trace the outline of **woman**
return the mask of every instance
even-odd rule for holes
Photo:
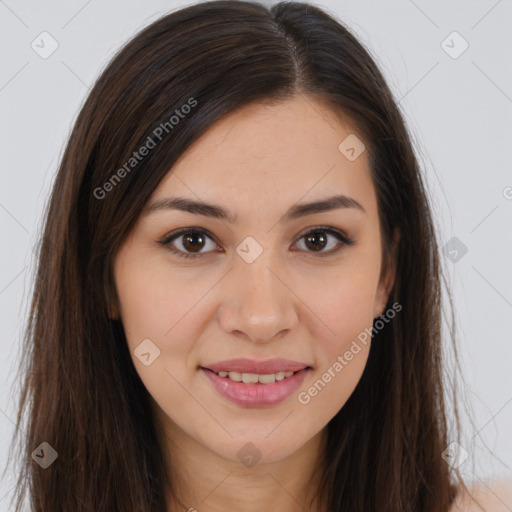
[[[19,416],[29,406],[24,451],[27,462],[20,473],[19,490],[30,477],[30,498],[33,511],[166,511],[269,510],[437,512],[454,509],[456,490],[467,491],[455,460],[445,454],[458,438],[448,435],[441,356],[441,278],[436,235],[421,175],[403,119],[382,75],[368,53],[347,29],[316,6],[285,2],[270,8],[243,1],[217,1],[191,6],[158,19],[129,42],[102,73],[81,110],[64,153],[49,202],[25,350],[24,383]]]

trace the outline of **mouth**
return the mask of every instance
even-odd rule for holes
[[[309,365],[290,360],[276,359],[265,361],[258,361],[246,359],[236,359],[217,363],[206,366],[199,366],[198,370],[207,377],[207,381],[218,393],[231,402],[243,407],[264,407],[277,404],[288,398],[303,382],[307,375],[313,368]]]
[[[282,381],[292,376],[298,372],[291,371],[262,374],[230,371],[231,372],[221,371],[216,372],[208,368],[203,368],[203,369],[211,372],[222,378],[228,379],[234,382],[241,382],[245,384],[261,384],[266,385],[281,381]]]
[[[270,375],[279,375],[278,380],[283,380],[282,374],[289,374],[289,372],[297,372],[306,368],[311,368],[308,364],[292,360],[280,358],[275,358],[263,361],[245,358],[234,359],[226,360],[202,366],[202,368],[210,370],[216,373],[222,373],[222,376],[227,376],[232,373],[249,374],[255,374],[259,376]]]

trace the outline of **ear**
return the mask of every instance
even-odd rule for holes
[[[373,315],[375,319],[383,314],[391,291],[395,281],[398,250],[400,239],[400,234],[397,228],[394,229],[392,245],[388,256],[387,267],[381,274],[379,283],[375,299]]]

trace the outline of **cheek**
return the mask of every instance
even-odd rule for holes
[[[337,269],[331,271],[320,278],[319,273],[314,283],[308,282],[307,286],[306,303],[317,316],[320,322],[327,326],[326,335],[321,337],[324,341],[323,351],[331,358],[335,352],[340,351],[363,331],[372,325],[375,299],[378,283],[379,265],[371,257],[366,260],[362,257],[352,259]]]
[[[376,252],[372,250],[358,252],[358,258],[347,258],[345,265],[340,266],[336,272],[331,272],[328,277],[317,282],[320,286],[309,287],[310,291],[307,295],[307,302],[318,316],[318,322],[326,325],[329,329],[322,329],[325,335],[316,337],[315,344],[317,366],[314,380],[301,390],[303,394],[298,397],[300,403],[310,411],[314,410],[315,421],[327,422],[343,407],[358,383],[365,368],[370,348],[375,296],[380,268],[380,261]]]
[[[115,276],[121,316],[132,361],[139,376],[152,398],[165,412],[171,418],[179,411],[194,409],[194,403],[184,391],[181,383],[188,381],[187,357],[192,347],[195,336],[191,331],[195,326],[190,320],[194,311],[194,303],[198,302],[201,297],[187,289],[187,283],[175,275],[171,277],[157,262],[148,263],[147,258],[138,262],[136,258],[132,256],[125,258],[121,255],[116,263]],[[146,365],[140,357],[144,353],[150,353],[150,363]],[[195,410],[195,414],[200,414],[200,410]]]
[[[336,287],[331,287],[327,293],[322,294],[322,298],[309,295],[312,304],[323,304],[320,316],[323,323],[329,326],[325,336],[320,336],[315,339],[316,366],[314,377],[299,393],[298,401],[316,425],[326,424],[344,406],[359,382],[367,363],[371,340],[371,334],[374,291],[370,280],[361,281],[352,274],[350,278],[336,280]]]
[[[168,307],[172,294],[167,290],[163,296],[162,284],[155,281],[153,277],[143,270],[136,270],[126,272],[126,277],[122,276],[117,279],[117,288],[120,306],[121,318],[125,329],[129,344],[132,345],[145,338],[158,339],[172,326],[172,310]]]
[[[186,315],[200,298],[191,292],[188,281],[184,279],[183,274],[178,271],[171,276],[168,269],[159,262],[146,260],[137,262],[136,258],[127,258],[119,257],[115,274],[117,291],[119,299],[121,316],[130,346],[146,338],[154,339],[158,345],[165,344],[165,340],[172,337],[176,328],[187,324]]]
[[[161,404],[176,403],[182,406],[183,390],[179,384],[187,381],[196,364],[195,359],[191,356],[202,325],[201,319],[205,314],[202,300],[214,283],[206,276],[202,283],[191,284],[190,274],[181,269],[169,270],[169,265],[160,260],[143,254],[140,258],[134,251],[130,254],[120,254],[115,267],[115,276],[121,316],[131,357],[137,372],[152,396]],[[138,356],[142,352],[142,347],[155,354],[150,365],[146,366]]]

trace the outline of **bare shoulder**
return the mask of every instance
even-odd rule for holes
[[[480,503],[481,507],[470,497],[466,495],[459,494],[449,512],[482,512],[482,510],[486,512],[508,512],[512,511],[512,477],[497,480],[479,481],[472,484],[467,484],[473,497]]]

